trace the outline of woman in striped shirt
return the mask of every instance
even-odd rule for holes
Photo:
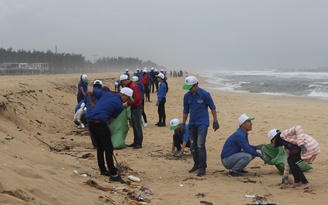
[[[302,161],[309,162],[307,163],[312,163],[316,157],[320,152],[320,148],[318,142],[313,138],[309,135],[305,134],[301,126],[298,125],[281,132],[276,129],[269,130],[268,137],[271,141],[271,145],[275,147],[284,146],[284,148],[286,155],[284,173],[282,179],[283,184],[288,178],[289,171],[291,171],[293,175],[294,179],[294,184],[290,186],[297,189],[307,189],[310,185],[304,174],[298,165]]]

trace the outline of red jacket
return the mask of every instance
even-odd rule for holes
[[[140,82],[144,84],[145,86],[145,84],[149,84],[148,74],[146,73],[147,74],[143,74]]]
[[[132,96],[134,100],[135,101],[133,101],[129,99],[127,103],[131,108],[138,107],[136,106],[141,106],[142,104],[142,97],[141,92],[138,85],[135,83],[134,83],[131,81],[128,86],[130,88],[133,90],[133,96]]]

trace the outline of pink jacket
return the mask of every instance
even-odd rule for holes
[[[298,146],[303,145],[307,148],[307,152],[303,153],[301,153],[301,157],[303,161],[305,161],[309,163],[312,163],[316,157],[320,152],[320,148],[318,143],[315,139],[308,135],[304,133],[303,128],[302,130],[301,126],[298,125],[293,127],[286,130],[282,131],[281,135],[280,135],[282,139]],[[289,169],[290,169],[288,164],[287,159],[289,155],[289,150],[285,148],[286,155],[285,164],[284,175],[288,175],[289,173]]]

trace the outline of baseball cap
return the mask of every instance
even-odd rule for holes
[[[102,81],[100,80],[95,80],[94,83],[95,86],[97,84],[102,85]]]
[[[121,75],[120,77],[120,81],[125,80],[129,79],[128,78],[128,76],[126,75]]]
[[[82,78],[82,81],[87,82],[88,82],[88,78],[86,74],[83,74],[81,78]]]
[[[136,76],[133,76],[131,80],[134,82],[136,82],[140,79]]]
[[[188,76],[187,78],[186,76],[184,87],[183,85],[183,89],[188,90],[190,90],[193,86],[194,84],[198,83],[198,81],[196,77],[192,76]]]
[[[159,74],[155,76],[160,78],[163,79],[165,78],[165,77],[163,73],[159,73]]]
[[[179,120],[175,118],[176,119],[172,119],[170,122],[170,130],[176,130],[178,127],[180,123],[180,121]]]
[[[271,129],[268,133],[268,137],[270,141],[276,136],[276,135],[282,133],[277,129]]]
[[[126,69],[126,71],[129,71],[129,69]]]
[[[131,88],[125,87],[121,89],[120,92],[122,94],[127,95],[130,99],[134,101],[133,96],[132,98],[133,94],[133,90]]]
[[[245,121],[254,120],[255,118],[248,117],[246,114],[242,114],[238,119],[238,124],[239,126],[242,125]]]

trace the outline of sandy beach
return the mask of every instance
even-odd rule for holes
[[[92,146],[87,130],[77,129],[72,120],[76,103],[77,84],[79,80],[79,74],[61,75],[7,76],[0,76],[0,147],[1,151],[0,162],[0,204],[36,204],[40,205],[61,204],[158,204],[162,205],[173,204],[256,204],[260,201],[250,197],[255,194],[263,203],[282,204],[326,204],[328,200],[327,191],[328,160],[326,139],[328,139],[328,101],[312,98],[277,96],[222,91],[206,88],[211,94],[217,108],[220,129],[215,132],[210,126],[207,137],[207,174],[203,177],[197,177],[195,173],[187,173],[194,164],[188,148],[182,159],[175,158],[171,152],[172,134],[168,126],[164,127],[154,126],[158,119],[156,103],[156,93],[151,94],[151,102],[145,102],[145,110],[148,120],[148,127],[143,127],[144,139],[142,149],[126,148],[114,151],[116,160],[123,169],[122,176],[126,181],[129,175],[137,176],[142,180],[125,185],[114,182],[109,183],[108,177],[101,176],[98,169],[95,150]],[[265,165],[261,159],[256,158],[247,167],[249,173],[237,178],[227,176],[228,171],[221,165],[220,154],[224,141],[238,128],[237,119],[243,113],[255,118],[253,122],[253,129],[249,134],[250,143],[254,145],[268,143],[267,132],[273,128],[283,130],[300,124],[306,133],[314,137],[320,144],[321,152],[313,164],[314,169],[304,173],[312,186],[306,190],[297,190],[281,185],[281,174],[273,165]],[[169,88],[166,105],[166,125],[173,118],[182,119],[182,106],[183,96],[186,91],[182,89],[184,78],[172,78],[168,77]],[[91,84],[96,78],[101,80],[113,90],[114,83],[120,74],[102,73],[100,74],[88,74]],[[133,142],[133,132],[131,127],[125,140],[127,145]],[[144,201],[132,200],[137,195],[144,196]],[[205,85],[203,78],[199,77],[199,86]],[[212,115],[210,119],[212,125]]]

